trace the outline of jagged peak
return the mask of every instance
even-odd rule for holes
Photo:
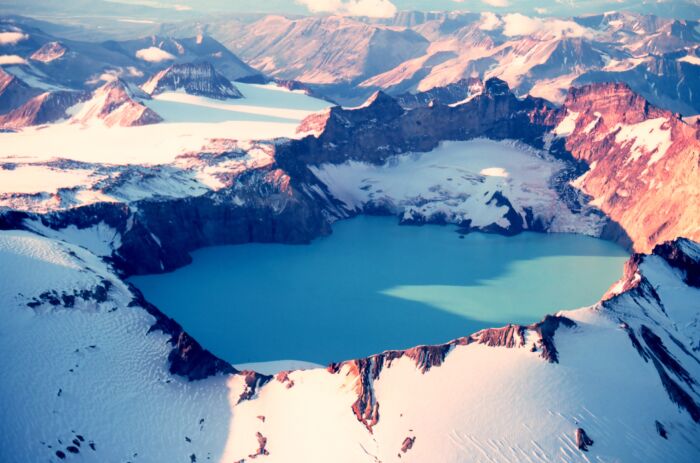
[[[377,107],[387,105],[398,105],[398,103],[390,96],[382,90],[377,90],[361,105],[358,107],[360,108]]]
[[[611,116],[625,123],[636,123],[646,119],[663,117],[668,119],[677,118],[672,112],[656,107],[643,97],[632,89],[628,84],[620,82],[601,82],[570,88],[561,108],[577,112],[599,113],[606,119]]]
[[[228,79],[217,71],[211,63],[205,60],[200,60],[192,62],[174,64],[156,74],[144,84],[140,88],[149,95],[161,93],[165,91],[171,91],[184,90],[186,93],[219,99],[236,98],[242,98],[243,96],[236,86]]]
[[[125,95],[133,99],[151,99],[150,95],[142,90],[141,88],[130,83],[118,77],[108,81],[96,89],[93,93],[116,91],[124,92]]]

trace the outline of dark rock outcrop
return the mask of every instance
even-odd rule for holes
[[[265,375],[252,371],[244,371],[240,373],[244,377],[245,387],[240,395],[237,403],[240,403],[244,401],[253,399],[259,389],[273,379],[273,376],[269,375]]]
[[[462,102],[468,98],[480,94],[484,89],[484,84],[482,80],[478,78],[467,78],[440,87],[436,87],[426,91],[414,93],[403,93],[395,97],[401,106],[407,109],[413,109],[431,104],[450,105]]]
[[[588,451],[589,446],[593,445],[594,441],[587,435],[586,431],[582,428],[577,428],[575,432],[575,438],[576,444],[579,449],[583,451]]]
[[[269,455],[269,451],[266,448],[267,442],[267,438],[257,431],[256,436],[258,443],[258,449],[254,453],[249,455],[249,459],[254,459],[260,456],[264,456]]]
[[[415,436],[411,437],[412,436],[407,436],[402,443],[401,450],[401,452],[405,454],[406,453],[412,448],[415,442],[416,438]]]
[[[341,163],[352,160],[381,164],[393,155],[409,152],[426,152],[434,149],[443,140],[465,140],[482,136],[494,139],[515,139],[542,146],[541,137],[555,125],[548,116],[553,110],[544,100],[533,98],[518,99],[510,92],[506,83],[493,77],[485,82],[483,92],[464,104],[454,107],[436,104],[405,111],[396,100],[379,91],[364,105],[358,109],[332,108],[324,113],[309,116],[300,126],[299,132],[317,132],[318,136],[308,136],[280,147],[277,156],[279,164],[296,179],[305,178],[305,166],[326,163]]]
[[[155,323],[150,327],[149,332],[160,331],[170,336],[169,342],[173,347],[168,356],[169,368],[170,373],[185,377],[191,381],[199,380],[219,374],[234,374],[238,371],[230,364],[216,357],[207,350],[203,349],[200,344],[185,332],[179,324],[161,312],[157,307],[145,300],[142,293],[135,286],[129,285],[134,298],[129,305],[143,308],[156,319]]]

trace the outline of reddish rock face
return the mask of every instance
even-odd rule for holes
[[[572,90],[557,118],[561,121],[566,117],[576,117],[575,128],[566,140],[566,147],[575,158],[585,161],[591,169],[574,184],[592,197],[592,202],[625,230],[637,252],[650,252],[656,244],[682,236],[696,240],[700,240],[700,213],[691,206],[700,203],[700,145],[697,126],[686,125],[677,115],[653,106],[625,85],[616,83],[591,85]]]
[[[55,92],[46,92],[33,97],[21,106],[0,117],[0,127],[5,128],[15,129],[33,125],[39,125],[56,121],[62,119],[67,118],[66,110],[78,103],[85,100],[89,96],[85,92],[67,91],[57,91]]]

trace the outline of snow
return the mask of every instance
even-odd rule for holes
[[[501,192],[521,215],[525,215],[524,207],[531,207],[535,216],[552,220],[551,229],[586,229],[590,226],[578,222],[583,217],[575,217],[559,200],[556,192],[549,187],[549,179],[564,167],[562,163],[545,154],[512,142],[499,142],[483,139],[464,142],[444,142],[432,152],[399,155],[389,159],[385,164],[380,166],[353,161],[338,165],[324,164],[309,168],[319,180],[324,183],[332,195],[353,211],[369,203],[386,205],[407,219],[416,215],[427,218],[443,214],[449,222],[459,223],[469,218],[473,227],[483,227],[493,224],[507,227],[508,221],[504,216],[509,210],[504,206],[497,206],[495,201],[490,201],[495,192]]]
[[[19,78],[29,85],[33,87],[48,91],[53,90],[68,90],[67,88],[47,83],[44,79],[49,79],[44,75],[32,67],[32,72],[37,74],[31,74],[22,67],[20,66],[11,66],[4,69]],[[22,65],[26,63],[18,63]]]
[[[121,237],[117,231],[103,222],[93,226],[81,229],[73,225],[57,230],[44,226],[41,222],[32,220],[25,220],[25,225],[31,230],[41,235],[80,246],[88,250],[97,256],[104,257],[112,256],[113,252],[121,246]]]
[[[566,117],[557,125],[553,131],[553,133],[560,137],[565,137],[571,134],[575,129],[579,114],[578,112],[571,111],[567,109]]]
[[[157,47],[152,46],[144,49],[136,50],[135,56],[140,59],[149,62],[159,62],[171,60],[175,60],[175,56],[174,56],[168,52]]]
[[[213,139],[271,139],[281,137],[297,138],[296,129],[304,116],[320,108],[329,107],[329,103],[299,93],[289,94],[262,86],[252,87],[240,85],[241,90],[246,93],[245,103],[221,102],[198,97],[190,98],[178,96],[181,101],[150,100],[146,102],[166,119],[164,123],[135,127],[107,127],[103,124],[91,124],[86,127],[66,122],[27,128],[15,133],[0,133],[0,162],[44,162],[58,158],[117,165],[136,164],[150,165],[172,163],[181,155],[199,151]]]
[[[93,178],[93,171],[86,169],[76,169],[66,170],[44,166],[24,165],[10,169],[4,168],[0,163],[0,197],[5,194],[17,193],[28,194],[39,193],[43,192],[48,193],[56,193],[59,189],[66,188],[71,188],[77,185],[91,185],[100,180],[100,178]]]
[[[595,127],[599,121],[602,116],[600,112],[594,112],[594,114],[595,118],[588,124],[586,126],[583,130],[583,133],[587,134],[591,132]]]
[[[699,57],[695,55],[687,55],[683,57],[676,61],[689,63],[691,64],[700,66],[700,57]]]
[[[16,55],[0,55],[0,65],[22,65],[27,64],[26,60],[20,56]]]
[[[298,122],[314,112],[307,110],[260,106],[251,105],[238,99],[230,99],[224,101],[188,94],[183,91],[159,93],[151,99],[144,103],[167,121],[178,122],[185,120],[200,122],[219,122],[236,119],[242,117],[265,116],[265,120]]]
[[[490,168],[485,168],[480,171],[480,175],[489,176],[504,177],[508,177],[508,173],[504,168],[500,167],[488,167]]]
[[[28,39],[29,37],[28,35],[22,32],[0,32],[0,45],[12,45],[16,44],[21,41]]]
[[[661,118],[649,119],[639,123],[627,125],[623,124],[618,124],[613,130],[619,129],[614,139],[617,143],[625,146],[630,145],[631,154],[627,162],[636,161],[641,158],[646,154],[651,154],[647,164],[651,165],[662,159],[672,144],[671,130],[663,127],[668,122],[666,118],[660,117]]]
[[[13,419],[0,421],[0,461],[59,461],[54,452],[65,449],[78,434],[84,438],[77,457],[84,462],[127,461],[137,455],[140,461],[187,461],[195,453],[200,460],[218,461],[228,432],[229,416],[225,378],[213,378],[192,384],[169,374],[166,360],[169,350],[167,336],[159,332],[147,333],[154,320],[143,308],[127,306],[133,297],[126,286],[99,259],[82,248],[21,231],[2,231],[0,235],[0,274],[14,277],[0,279],[0,315],[3,321],[0,331],[0,348],[5,354],[0,361],[0,366],[6,373],[0,383],[0,396],[12,399],[3,401],[3,412]],[[77,298],[74,307],[64,308],[44,304],[33,310],[25,304],[46,290],[73,292],[92,289],[104,279],[113,283],[105,303]],[[94,442],[95,450],[89,449],[88,442]]]

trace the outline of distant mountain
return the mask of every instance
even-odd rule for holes
[[[17,77],[4,71],[0,67],[0,115],[19,106],[32,97],[41,92],[39,89],[33,88]]]
[[[322,84],[347,83],[383,72],[409,59],[422,55],[428,47],[428,41],[417,33],[410,30],[400,30],[364,23],[355,19],[337,16],[291,19],[279,16],[269,16],[252,23],[235,22],[209,25],[208,32],[214,36],[258,70],[277,78],[298,80],[305,83]]]
[[[71,111],[71,122],[76,123],[88,124],[98,120],[102,121],[108,126],[136,126],[157,123],[162,121],[162,117],[139,101],[150,97],[138,89],[133,87],[118,79],[106,83],[94,91],[89,99],[85,101]]]
[[[85,92],[69,91],[56,91],[54,92],[44,92],[30,99],[19,107],[1,116],[0,117],[0,127],[7,129],[16,129],[28,126],[46,124],[69,118],[68,109],[85,100],[88,96]]]
[[[593,82],[625,81],[650,101],[674,111],[690,114],[700,112],[695,90],[700,60],[688,59],[676,63],[676,59],[700,46],[700,23],[696,20],[665,19],[657,16],[614,12],[564,19],[516,14],[400,12],[395,18],[376,20],[331,16],[316,18],[288,18],[271,15],[255,21],[243,21],[236,19],[213,19],[197,26],[222,42],[260,71],[279,78],[299,81],[345,104],[358,104],[379,88],[393,95],[426,91],[473,77],[484,79],[495,77],[503,79],[521,96],[529,93],[561,105],[570,86]],[[193,26],[185,24],[168,26],[169,33],[191,33]]]
[[[227,78],[222,75],[208,62],[200,62],[196,63],[175,64],[159,72],[141,86],[148,95],[155,95],[167,91],[176,91],[181,90],[189,94],[219,99],[242,98],[243,94]]]
[[[4,115],[0,116],[0,127],[7,129],[18,129],[29,126],[45,124],[61,121],[83,124],[103,123],[107,126],[132,126],[149,124],[161,122],[162,118],[152,110],[143,104],[141,100],[150,98],[147,94],[116,78],[91,92],[65,91],[44,92],[30,99],[26,103]]]
[[[213,64],[221,74],[230,80],[262,78],[262,74],[246,64],[223,45],[209,36],[200,33],[194,37],[184,38],[179,38],[160,36],[152,36],[141,39],[117,42],[113,41],[105,42],[104,47],[135,57],[142,62],[138,69],[156,69],[173,64],[186,63],[199,60],[207,61]]]
[[[16,56],[12,62],[0,62],[0,66],[4,72],[22,80],[26,84],[40,91],[35,93],[59,91],[90,91],[106,82],[118,78],[127,83],[140,85],[150,76],[175,64],[203,61],[212,62],[227,80],[243,79],[263,82],[266,78],[261,73],[249,67],[221,44],[210,37],[202,34],[189,38],[178,38],[154,36],[121,42],[113,41],[94,43],[63,39],[46,33],[35,27],[35,22],[16,17],[0,17],[0,32],[16,34],[19,40],[0,44],[0,55]],[[12,104],[24,103],[15,89]],[[6,96],[4,105],[10,104],[10,99]]]

